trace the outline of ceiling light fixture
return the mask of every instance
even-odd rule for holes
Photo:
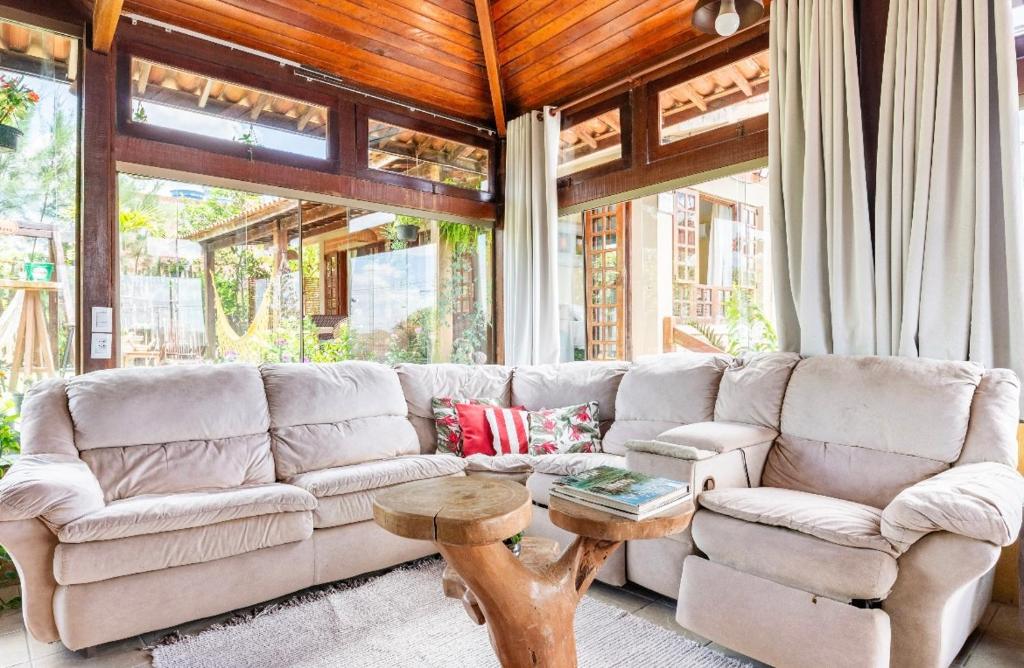
[[[694,11],[692,21],[694,28],[703,33],[730,36],[741,30],[749,27],[761,19],[764,14],[764,0],[700,0]]]

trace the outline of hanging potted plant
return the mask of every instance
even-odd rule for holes
[[[23,77],[16,79],[10,78],[0,75],[0,151],[16,151],[22,132],[16,126],[40,100],[39,95],[24,84]]]

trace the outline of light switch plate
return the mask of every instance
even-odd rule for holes
[[[108,333],[93,333],[91,336],[91,359],[111,359],[112,355],[112,334]]]
[[[111,307],[100,307],[94,306],[92,309],[92,332],[112,333],[113,323]]]

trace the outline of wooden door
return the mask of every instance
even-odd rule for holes
[[[347,279],[348,269],[347,251],[333,251],[326,254],[324,258],[325,288],[325,314],[347,317],[349,304]]]
[[[627,360],[627,340],[626,221],[629,215],[629,201],[585,211],[584,218],[587,346],[589,360]]]

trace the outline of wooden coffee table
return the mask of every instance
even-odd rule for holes
[[[468,612],[475,621],[486,620],[491,643],[504,668],[546,666],[569,667],[577,665],[573,622],[577,605],[606,559],[626,540],[657,538],[682,531],[688,526],[694,510],[688,503],[639,522],[552,497],[548,513],[552,523],[579,536],[559,557],[552,551],[547,559],[533,554],[525,565],[501,542],[526,528],[532,515],[531,495],[523,485],[508,481],[467,477],[425,480],[399,485],[378,495],[374,504],[374,519],[386,530],[407,538],[431,540],[468,589],[462,596]]]

